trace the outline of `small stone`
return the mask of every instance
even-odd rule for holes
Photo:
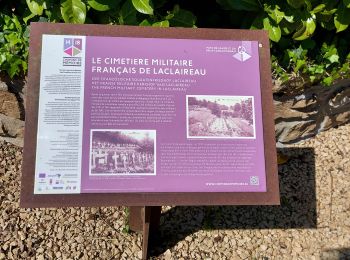
[[[8,87],[6,83],[0,80],[0,91],[6,91],[7,92],[8,91]]]
[[[36,259],[39,260],[45,260],[44,256],[41,254],[37,256]]]
[[[267,250],[267,246],[265,245],[261,245],[260,248],[262,251],[266,251]]]
[[[21,240],[25,240],[26,236],[22,231],[19,231],[18,234]]]
[[[294,251],[299,253],[303,250],[302,249],[299,245],[295,247],[293,247],[293,249]]]
[[[214,238],[214,242],[216,242],[217,243],[222,241],[223,240],[221,236],[215,236]]]
[[[286,249],[287,247],[287,246],[284,242],[280,242],[280,246],[282,249]]]
[[[169,249],[165,251],[164,256],[165,260],[171,260],[172,258],[172,254],[170,250],[171,249]]]

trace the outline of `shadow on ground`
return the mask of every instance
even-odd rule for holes
[[[322,252],[321,255],[320,259],[323,260],[346,260],[350,259],[350,248],[339,248],[341,249],[337,249],[327,250]]]
[[[189,235],[199,230],[232,229],[261,229],[315,228],[317,227],[316,212],[315,177],[315,161],[313,148],[283,148],[278,151],[290,158],[288,162],[279,166],[279,176],[281,203],[280,206],[199,206],[194,207],[176,206],[167,211],[162,214],[160,226],[158,233],[153,236],[150,251],[150,256],[157,256],[163,253],[168,249],[172,247]]]

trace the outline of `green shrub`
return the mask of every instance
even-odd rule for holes
[[[27,72],[28,43],[28,39],[29,33],[28,27],[20,23],[17,16],[13,15],[11,16],[0,13],[0,71],[6,71],[11,78],[15,76]]]
[[[1,52],[0,69],[5,71],[11,76],[18,75],[21,71],[26,72],[27,41],[26,26],[30,21],[65,22],[70,23],[95,23],[167,27],[171,26],[258,29],[268,30],[271,43],[273,74],[275,78],[279,78],[283,82],[295,78],[302,78],[308,84],[321,82],[325,85],[330,85],[336,79],[350,77],[349,67],[350,59],[350,35],[349,31],[350,17],[350,0],[289,0],[285,1],[269,0],[226,0],[206,1],[162,0],[65,0],[58,1],[50,0],[22,0],[15,3],[9,0],[3,2],[4,7],[1,14],[1,22],[0,26],[3,32],[0,37],[1,44]],[[9,23],[13,23],[12,29],[8,29]]]

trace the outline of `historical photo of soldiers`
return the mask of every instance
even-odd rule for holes
[[[91,130],[90,161],[90,175],[156,175],[156,130]]]
[[[254,111],[254,100],[252,96],[213,96],[201,95],[193,96],[187,95],[187,138],[255,138]]]

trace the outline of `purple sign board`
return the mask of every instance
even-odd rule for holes
[[[264,149],[262,104],[259,53],[261,46],[258,41],[121,37],[43,34],[42,41],[38,127],[34,187],[34,194],[173,192],[267,192]]]

